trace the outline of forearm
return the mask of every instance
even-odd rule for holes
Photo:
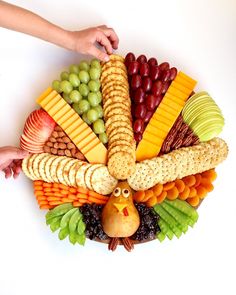
[[[73,43],[70,36],[69,32],[51,23],[39,16],[27,10],[7,3],[0,0],[0,26],[8,29],[13,30],[34,36],[41,39],[65,48],[73,49]]]

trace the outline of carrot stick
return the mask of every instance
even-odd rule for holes
[[[83,205],[83,203],[82,205],[79,201],[75,201],[72,203],[74,207],[79,207]]]
[[[38,185],[36,186],[34,186],[34,190],[37,191],[42,191],[43,189],[43,187]]]
[[[89,196],[99,199],[107,201],[109,198],[109,197],[99,194],[93,191],[90,191],[88,192]]]
[[[77,193],[77,198],[80,199],[87,199],[88,197],[88,195],[87,194]]]
[[[68,195],[69,191],[67,190],[62,189],[60,192],[60,193],[64,195]]]
[[[94,197],[89,196],[88,199],[88,201],[90,201],[97,204],[106,204],[106,201],[99,199],[98,199]]]
[[[35,191],[34,193],[36,197],[39,196],[45,195],[44,194],[44,192],[42,191]]]
[[[35,182],[34,180],[34,185],[42,185],[43,183],[44,182],[40,180],[36,180]]]
[[[78,187],[77,190],[78,193],[84,194],[88,194],[88,190],[84,188],[80,187]]]
[[[67,198],[71,200],[77,200],[78,199],[76,195],[72,194],[68,194]]]
[[[77,189],[75,188],[70,187],[69,190],[69,192],[73,193],[77,193]]]
[[[57,183],[53,183],[53,187],[55,188],[59,188],[59,184]]]
[[[63,204],[63,202],[59,201],[52,201],[48,203],[50,204],[49,205],[53,206]]]
[[[38,201],[38,204],[41,205],[47,205],[48,203],[48,201]]]
[[[55,197],[48,197],[47,200],[50,201],[61,201],[61,198]]]
[[[63,190],[68,190],[69,187],[63,184],[59,184],[58,187]]]
[[[52,187],[51,191],[52,190],[54,192],[60,192],[60,189],[58,188]]]
[[[43,187],[49,188],[52,187],[52,183],[48,183],[44,182],[43,185]]]
[[[46,209],[51,209],[53,207],[49,205],[43,205],[39,207],[41,208],[39,209],[43,209],[41,210]]]
[[[51,187],[45,187],[44,190],[44,192],[52,192]]]
[[[83,204],[86,203],[88,203],[88,200],[86,199],[79,199],[78,201]]]
[[[74,201],[68,198],[63,197],[61,200],[63,201],[61,202],[69,203]]]
[[[45,196],[39,196],[35,198],[38,200],[36,201],[40,201],[47,200],[47,197]]]

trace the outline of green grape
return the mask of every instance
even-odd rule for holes
[[[100,78],[101,70],[97,68],[94,67],[90,69],[89,73],[92,80],[98,80]]]
[[[68,104],[72,104],[72,100],[70,99],[70,95],[65,93],[62,94],[62,95],[64,99]]]
[[[100,88],[100,83],[98,80],[94,81],[96,80],[90,80],[88,84],[88,86],[90,90],[90,91],[94,92],[98,92]]]
[[[65,80],[64,80],[60,82],[60,87],[63,92],[67,94],[69,94],[73,89],[73,87],[69,81]]]
[[[91,65],[90,63],[92,69],[92,67],[95,68],[101,69],[101,65],[99,60],[94,58],[94,59],[91,60]]]
[[[72,72],[69,76],[69,81],[72,85],[74,87],[78,87],[80,83],[80,81],[77,74],[73,73]]]
[[[77,103],[82,99],[82,96],[78,90],[75,90],[71,91],[71,92],[69,96],[69,98],[70,98],[72,102]]]
[[[92,122],[88,120],[87,113],[83,113],[82,117],[83,121],[84,121],[89,125],[93,124],[92,123]]]
[[[92,109],[90,109],[87,113],[87,117],[89,121],[93,123],[94,122],[98,119],[98,114],[96,110]]]
[[[87,71],[83,70],[82,69],[79,73],[79,77],[80,81],[86,84],[89,82],[90,78],[90,77]]]
[[[105,132],[105,128],[104,121],[101,119],[96,120],[93,124],[93,129],[96,134],[100,134]]]
[[[70,79],[69,78],[69,73],[67,71],[63,71],[60,75],[61,81],[66,80]]]
[[[62,91],[60,87],[60,81],[58,80],[54,80],[52,83],[52,88],[59,93],[63,92]]]
[[[91,106],[94,107],[99,105],[99,99],[96,93],[92,92],[91,91],[88,95],[88,100]]]
[[[79,74],[77,73],[79,73],[79,69],[78,65],[72,64],[71,66],[70,64],[69,71],[71,73]]]
[[[85,97],[88,96],[89,92],[89,89],[87,85],[83,83],[82,82],[79,86],[79,91],[81,94],[81,95]]]
[[[78,104],[79,106],[80,111],[83,113],[87,112],[90,108],[90,105],[88,101],[84,99],[83,99],[81,100],[80,100]]]
[[[79,65],[79,69],[82,70],[89,71],[89,69],[90,67],[88,62],[84,60],[82,61],[81,61]]]
[[[79,103],[73,103],[72,106],[75,111],[80,115],[82,115],[83,112],[81,110],[79,106]]]
[[[97,111],[98,112],[98,116],[99,118],[103,118],[103,109],[101,105],[99,105],[93,108],[93,109]]]
[[[99,99],[99,103],[101,103],[102,99],[102,93],[99,91],[96,92],[96,93]]]
[[[99,137],[100,141],[104,144],[106,144],[108,142],[108,138],[105,132],[101,133],[100,132]]]

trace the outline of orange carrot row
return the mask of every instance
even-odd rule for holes
[[[216,178],[217,175],[214,169],[213,169],[197,174],[188,176],[165,184],[158,184],[148,190],[144,191],[139,191],[134,194],[134,201],[146,203],[147,206],[154,206],[155,204],[162,203],[166,198],[170,200],[174,200],[178,198],[182,200],[186,200],[188,203],[194,207],[198,206],[200,201],[206,197],[208,193],[212,191],[214,187],[212,183]]]
[[[106,204],[109,197],[101,195],[93,191],[88,190],[81,187],[76,188],[67,186],[63,184],[53,183],[47,183],[43,181],[34,181],[34,193],[38,202],[40,209],[51,209],[58,205],[65,203],[72,203],[74,207],[79,207],[86,203]]]

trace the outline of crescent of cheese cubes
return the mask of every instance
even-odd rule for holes
[[[140,142],[136,150],[136,160],[139,161],[152,158],[159,154],[163,143],[165,139],[175,122],[182,110],[184,106],[186,101],[192,92],[197,82],[185,74],[181,72],[179,72],[175,79],[171,84],[157,109],[148,124],[143,134],[143,138]]]
[[[67,102],[54,90],[48,88],[37,100],[37,102],[55,121],[67,134],[69,137],[90,163],[97,163],[106,164],[107,160],[107,149],[98,138],[91,128],[87,125]]]

